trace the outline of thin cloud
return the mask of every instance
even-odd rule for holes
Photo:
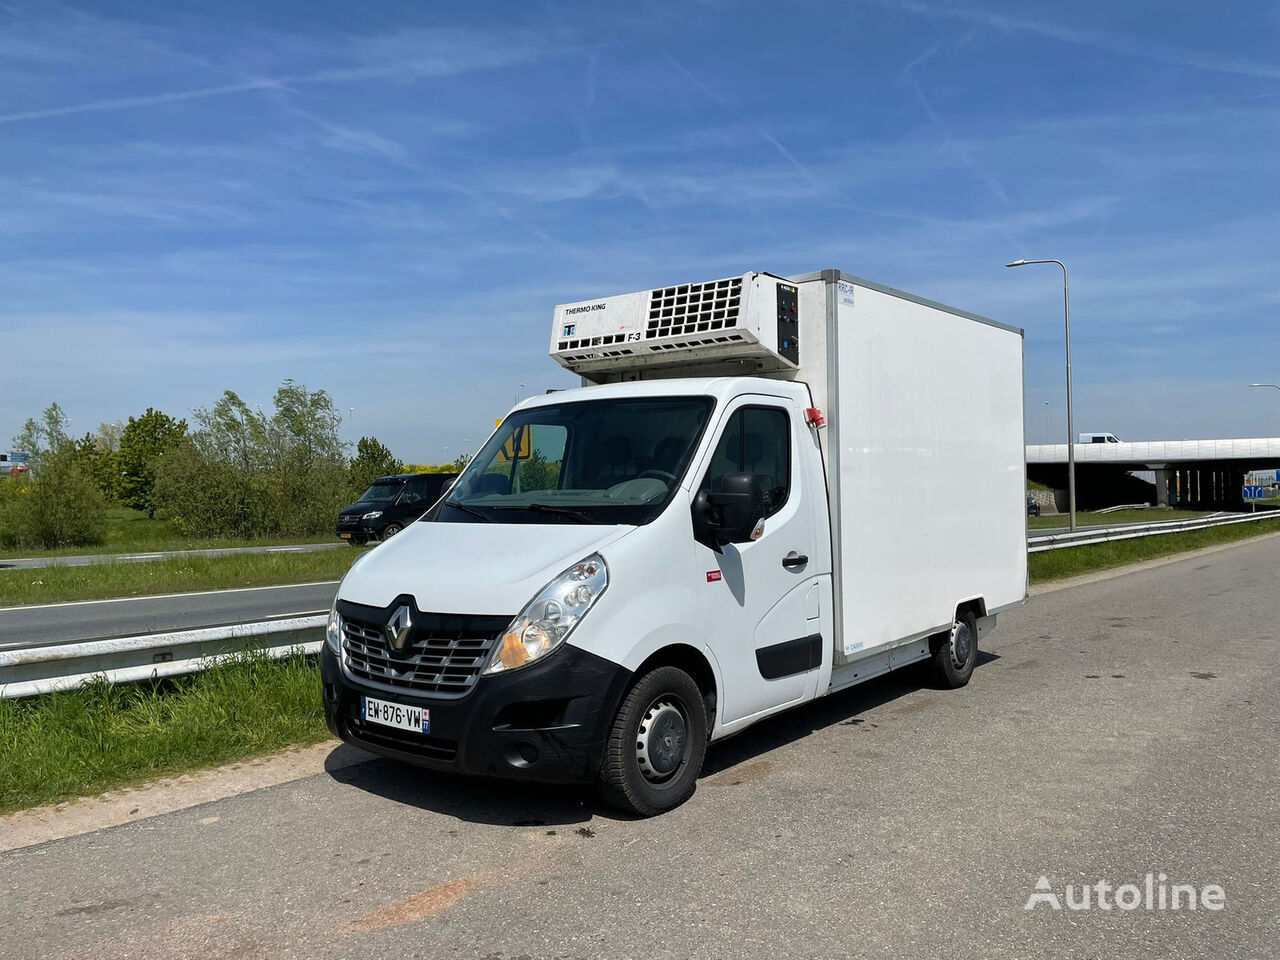
[[[1227,74],[1273,80],[1280,79],[1280,66],[1245,59],[1233,58],[1145,42],[1122,34],[1091,30],[1082,30],[1045,22],[1014,17],[978,10],[972,10],[910,0],[863,0],[874,5],[926,16],[956,20],[1003,31],[1028,33],[1074,44],[1083,45],[1168,64]]]
[[[286,81],[264,79],[224,85],[199,88],[156,94],[94,101],[59,107],[0,115],[0,124],[59,117],[77,114],[140,108],[166,103],[218,96],[277,87]]]
[[[1011,203],[1009,196],[999,179],[978,165],[970,152],[961,145],[953,138],[949,129],[931,105],[915,75],[915,70],[938,53],[940,45],[935,44],[905,66],[900,74],[903,80],[908,84],[926,115],[942,136],[946,148],[958,154],[974,174],[981,181],[1006,205]]]
[[[0,124],[54,118],[79,114],[143,108],[168,103],[310,84],[338,84],[381,80],[407,82],[417,79],[445,77],[467,72],[511,66],[528,61],[548,51],[530,42],[519,40],[508,40],[456,30],[408,31],[402,35],[360,40],[351,45],[344,55],[367,62],[300,73],[244,80],[240,82],[128,97],[97,100],[63,106],[0,115]]]

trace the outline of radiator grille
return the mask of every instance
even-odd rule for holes
[[[742,278],[738,277],[703,283],[688,284],[651,290],[645,335],[646,339],[719,330],[737,326],[742,292]]]
[[[473,687],[498,634],[511,619],[506,617],[474,616],[418,613],[413,616],[414,623],[405,652],[392,652],[388,647],[381,624],[342,615],[344,667],[352,677],[370,686],[394,692],[459,698]]]

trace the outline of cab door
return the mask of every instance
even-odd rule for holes
[[[805,429],[799,408],[781,397],[749,396],[736,398],[723,412],[718,436],[695,489],[713,491],[728,474],[750,472],[764,479],[767,505],[762,534],[755,541],[724,545],[720,554],[701,543],[692,543],[698,570],[707,572],[705,585],[707,637],[721,669],[724,689],[719,692],[723,724],[804,699],[821,661],[822,640],[819,634],[819,587],[816,572],[816,532],[810,498],[822,495],[803,482],[799,433]]]

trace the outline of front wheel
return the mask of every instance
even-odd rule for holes
[[[629,690],[614,720],[596,787],[603,800],[621,810],[649,817],[680,805],[693,794],[706,752],[708,719],[701,691],[689,675],[675,667],[663,666],[646,674]]]
[[[943,686],[950,688],[960,688],[968,683],[977,661],[977,630],[976,619],[971,609],[958,613],[949,633],[939,635],[934,643],[933,662],[936,674]]]
[[[380,538],[384,541],[389,539],[401,531],[402,529],[401,525],[394,523],[390,523],[383,531]]]

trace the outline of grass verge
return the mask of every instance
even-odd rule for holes
[[[1211,546],[1244,540],[1280,531],[1280,518],[1275,518],[1193,531],[1116,541],[1100,544],[1066,548],[1030,554],[1028,558],[1030,580],[1033,584],[1062,579]]]
[[[256,654],[228,659],[201,673],[162,680],[114,685],[100,680],[80,689],[21,700],[0,700],[0,813],[42,805],[202,767],[216,766],[294,745],[310,745],[330,736],[324,723],[316,658],[299,656],[271,659]]]
[[[218,557],[185,557],[137,563],[126,562],[77,567],[58,566],[33,569],[0,570],[0,607],[77,600],[87,600],[332,580],[340,579],[363,550],[358,548],[309,553],[242,554]]]
[[[88,546],[48,550],[16,547],[0,547],[0,558],[73,556],[121,553],[140,553],[162,551],[304,544],[333,542],[335,538],[331,534],[311,537],[272,538],[248,540],[229,538],[197,538],[186,536],[165,520],[148,518],[145,512],[125,507],[108,508],[105,539],[102,543]]]

